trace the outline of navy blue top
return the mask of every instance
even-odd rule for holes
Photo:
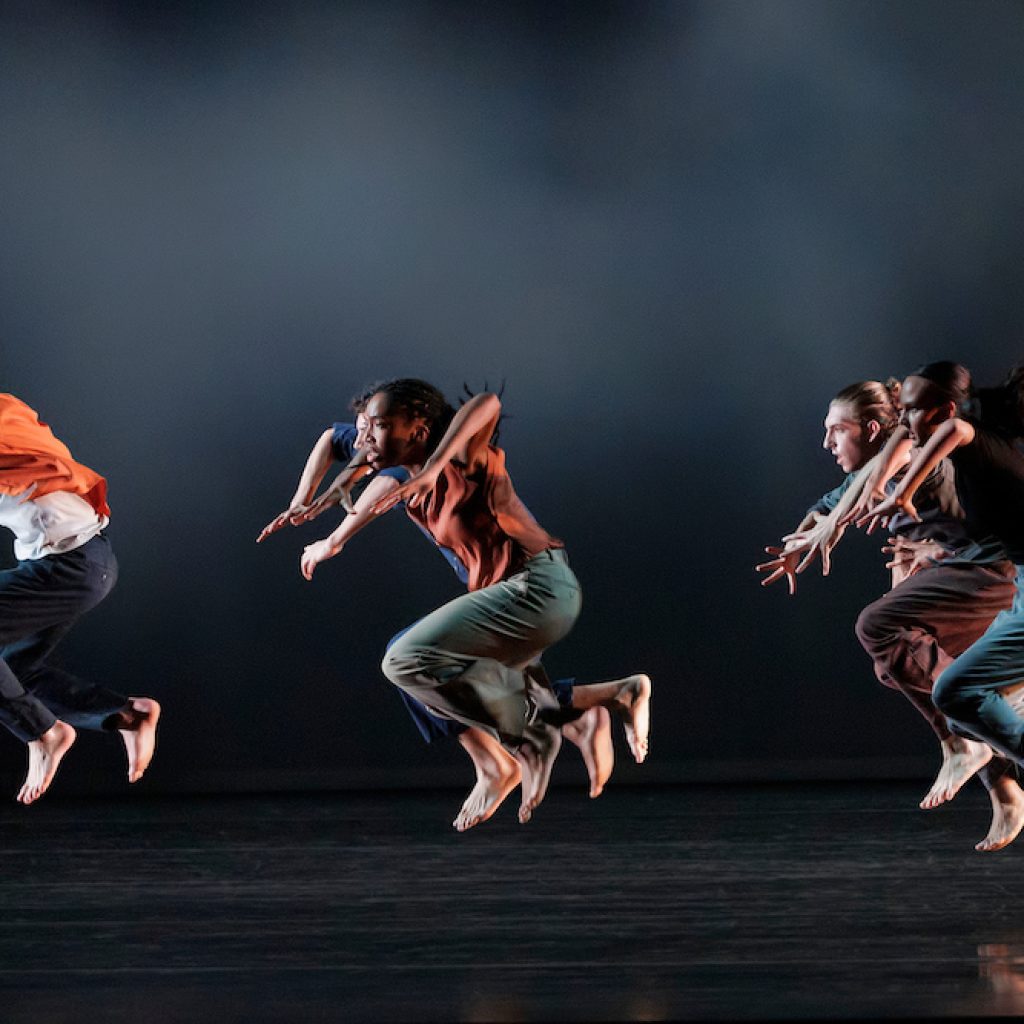
[[[356,454],[355,443],[357,435],[357,429],[353,423],[335,422],[332,426],[332,434],[331,443],[334,460],[348,464]],[[418,523],[416,523],[448,562],[458,578],[464,585],[468,585],[468,571],[459,558],[451,549],[438,545],[429,532]],[[410,476],[409,471],[402,466],[381,469],[376,475],[394,478],[400,484],[406,483]]]

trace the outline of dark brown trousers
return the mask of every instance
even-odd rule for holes
[[[980,638],[997,614],[1013,605],[1015,567],[1010,561],[988,564],[952,561],[920,570],[864,609],[856,621],[856,635],[873,662],[876,676],[883,685],[901,691],[927,721],[940,741],[950,738],[951,730],[943,714],[934,705],[931,694],[935,680],[952,661]],[[995,758],[980,775],[987,786],[1006,771],[1009,764]]]

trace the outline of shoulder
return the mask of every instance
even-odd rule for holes
[[[333,454],[338,461],[350,461],[355,453],[355,443],[357,435],[357,431],[354,423],[334,422],[323,434],[329,434]]]

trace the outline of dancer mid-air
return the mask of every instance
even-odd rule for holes
[[[336,423],[324,431],[311,450],[290,505],[264,528],[256,542],[289,525],[298,526],[339,505],[351,512],[328,537],[307,546],[302,559],[302,574],[309,580],[318,562],[337,555],[351,538],[376,519],[371,506],[410,476],[404,467],[385,468],[367,485],[353,507],[349,493],[362,477],[372,471],[359,454],[365,447],[367,422],[363,409],[373,389],[352,399],[355,423]],[[402,690],[396,690],[425,742],[455,739],[472,760],[477,780],[452,824],[460,832],[487,820],[522,780],[518,762],[490,734],[448,718],[440,718]],[[586,710],[577,721],[564,723],[561,733],[579,748],[588,772],[591,798],[599,797],[613,770],[614,756],[608,711],[602,706]],[[468,581],[467,571],[450,549],[436,546],[464,585]],[[339,462],[344,468],[318,498],[313,497],[332,463]],[[551,684],[560,701],[570,704],[573,680],[557,680]]]
[[[60,763],[76,739],[76,728],[119,732],[127,752],[129,782],[140,779],[153,757],[160,706],[149,697],[126,697],[51,666],[47,661],[55,646],[81,616],[105,598],[117,579],[117,564],[104,530],[109,520],[105,479],[75,460],[68,449],[24,402],[9,394],[0,394],[0,523],[14,533],[17,566],[0,573],[0,721],[28,748],[28,773],[16,799],[25,804],[35,802],[49,787]]]
[[[982,635],[997,614],[1010,606],[1013,596],[1013,567],[1000,545],[968,528],[956,497],[950,466],[939,463],[923,484],[920,518],[894,516],[888,553],[892,554],[893,588],[862,611],[855,626],[858,638],[873,661],[877,678],[885,685],[902,692],[931,727],[939,742],[943,761],[935,781],[919,806],[929,810],[951,799],[991,753],[985,745],[955,734],[931,699],[933,682],[948,665]],[[881,449],[890,438],[894,469],[910,458],[910,440],[898,429],[900,385],[863,381],[844,389],[831,401],[825,421],[825,445],[848,477],[813,506],[798,530],[783,540],[784,547],[767,549],[777,557],[757,567],[769,573],[763,583],[787,576],[792,593],[801,563],[820,552],[827,573],[831,548],[838,541],[862,494],[873,486]],[[1024,796],[1005,758],[994,758],[979,773],[993,808],[989,832],[976,848],[980,851],[997,850],[1013,842],[1024,824]]]
[[[1010,698],[1018,695],[1024,680],[1024,457],[1018,444],[1024,436],[1024,367],[1011,372],[1002,386],[974,394],[970,373],[960,363],[940,362],[923,365],[906,379],[903,396],[904,432],[921,446],[902,478],[888,497],[873,493],[862,502],[860,522],[883,521],[899,513],[919,520],[918,495],[924,481],[944,457],[954,466],[957,491],[968,522],[978,531],[995,535],[1016,567],[1016,591],[1012,607],[998,615],[981,637],[941,674],[932,692],[936,704],[957,731],[981,742],[974,766],[977,770],[989,764],[989,747],[1024,767],[1024,719]],[[887,449],[881,456],[880,479],[887,479],[898,462]]]
[[[407,506],[408,514],[428,533],[471,590],[394,639],[384,669],[400,686],[423,733],[456,734],[476,765],[478,780],[454,825],[462,830],[487,819],[523,776],[521,819],[526,821],[543,795],[560,738],[555,724],[581,748],[591,777],[591,796],[600,793],[612,765],[605,707],[622,716],[636,760],[646,757],[650,683],[643,675],[586,687],[556,684],[554,697],[536,660],[542,650],[571,627],[578,607],[578,588],[565,562],[560,543],[544,533],[512,491],[500,450],[488,444],[501,406],[495,395],[472,397],[446,432],[454,412],[439,392],[422,381],[402,380],[380,385],[359,407],[357,453],[349,476],[366,463],[379,472],[355,505],[355,511],[327,538],[306,547],[301,566],[308,579],[320,562],[337,554],[354,533],[405,497],[392,472],[400,468],[419,477],[432,452],[441,453],[425,473],[447,469],[441,502],[428,504],[444,522],[421,519]],[[439,640],[449,643],[440,680],[430,673],[439,664],[421,665],[423,673],[396,670],[396,656],[409,657],[411,643],[432,635],[424,630],[440,618],[446,622]],[[312,489],[299,488],[294,508],[273,521],[268,529],[310,518],[331,504],[339,504],[346,483],[333,485],[318,501],[310,503]],[[488,428],[472,463],[455,459],[456,451],[466,452],[465,430],[481,433]],[[515,594],[523,606],[520,619],[510,631],[511,619]],[[478,410],[486,403],[494,415],[482,423]],[[529,703],[541,716],[527,724],[526,710]],[[315,470],[302,480],[310,483],[323,476]],[[448,484],[461,480],[460,495]],[[490,779],[480,764],[490,764]],[[519,716],[509,708],[518,702]]]

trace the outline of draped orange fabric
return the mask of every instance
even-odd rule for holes
[[[100,515],[109,516],[110,510],[106,500],[107,482],[103,477],[73,459],[67,446],[57,439],[47,425],[39,420],[37,413],[14,395],[0,392],[0,494],[18,495],[35,485],[31,496],[40,496],[57,491],[74,493],[85,499]]]
[[[453,551],[467,569],[469,590],[474,591],[498,582],[519,569],[526,560],[549,548],[563,548],[563,542],[547,533],[537,522],[516,494],[506,468],[504,451],[489,445],[482,467],[471,476],[467,476],[464,469],[450,462],[445,465],[432,492],[414,509],[406,507],[407,514],[430,534],[438,544]]]

